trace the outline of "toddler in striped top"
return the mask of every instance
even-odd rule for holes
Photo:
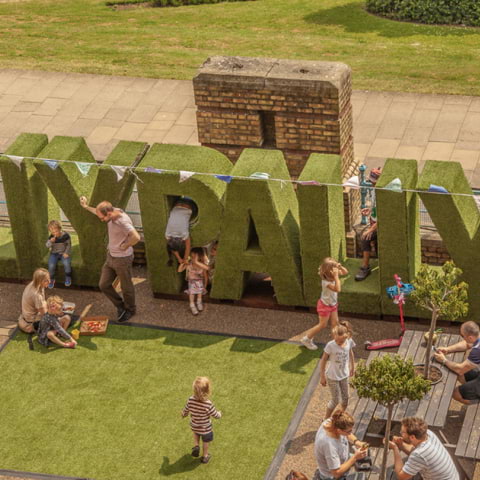
[[[221,418],[221,412],[216,410],[213,404],[209,399],[211,392],[211,381],[206,377],[197,377],[193,384],[193,394],[188,400],[182,412],[182,418],[186,417],[190,412],[190,426],[192,430],[194,439],[194,446],[192,449],[192,457],[198,457],[200,452],[200,438],[203,442],[203,455],[201,458],[201,463],[208,463],[211,456],[208,452],[209,443],[213,440],[213,432],[210,417]]]

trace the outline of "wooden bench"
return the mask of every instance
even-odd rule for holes
[[[480,460],[480,404],[476,404],[467,406],[467,410],[462,427],[455,451],[455,456],[470,459]]]
[[[370,447],[370,453],[372,460],[372,470],[369,472],[365,472],[365,480],[378,480],[380,477],[381,468],[383,459],[383,448],[374,448]],[[394,457],[393,453],[390,449],[387,458],[387,463],[386,480],[398,480],[394,470]],[[421,475],[416,475],[412,480],[421,480]],[[404,457],[403,453],[401,457]]]

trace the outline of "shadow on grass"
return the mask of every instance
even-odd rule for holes
[[[320,25],[333,26],[343,26],[346,31],[352,33],[376,33],[381,36],[389,38],[396,38],[423,35],[439,37],[445,37],[450,36],[461,37],[471,35],[476,35],[480,36],[480,29],[471,27],[448,26],[428,25],[397,21],[376,16],[366,11],[364,7],[363,3],[353,2],[348,4],[327,9],[323,9],[315,13],[305,16],[304,20],[309,23]]]
[[[280,367],[282,371],[298,374],[307,374],[307,371],[303,367],[312,361],[320,359],[323,349],[315,351],[311,351],[304,348],[301,348],[300,352],[293,358],[283,363]]]
[[[175,462],[171,464],[170,463],[169,457],[163,457],[163,461],[162,465],[159,470],[159,474],[162,476],[168,476],[180,473],[183,473],[195,470],[197,468],[201,465],[199,458],[193,458],[190,454],[186,454]]]
[[[230,350],[234,352],[256,353],[260,353],[273,347],[277,345],[279,342],[264,340],[265,341],[245,338],[236,338],[231,347]]]

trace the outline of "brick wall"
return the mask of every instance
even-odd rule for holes
[[[198,137],[202,145],[212,147],[227,155],[232,161],[236,161],[242,150],[249,147],[264,148],[275,148],[283,151],[291,176],[297,178],[309,156],[312,152],[338,154],[342,156],[344,177],[351,176],[356,168],[353,152],[351,89],[351,69],[343,63],[280,60],[242,57],[211,57],[202,65],[193,81],[197,113]]]

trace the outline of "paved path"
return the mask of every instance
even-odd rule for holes
[[[95,157],[99,160],[104,159],[120,139],[194,145],[198,144],[192,82],[188,81],[137,78],[0,69],[0,152],[4,150],[22,131],[48,134],[50,138],[57,135],[84,136]],[[480,188],[480,97],[354,91],[353,97],[355,156],[370,167],[381,165],[387,157],[413,158],[422,162],[427,159],[449,160],[461,162],[472,185]]]

